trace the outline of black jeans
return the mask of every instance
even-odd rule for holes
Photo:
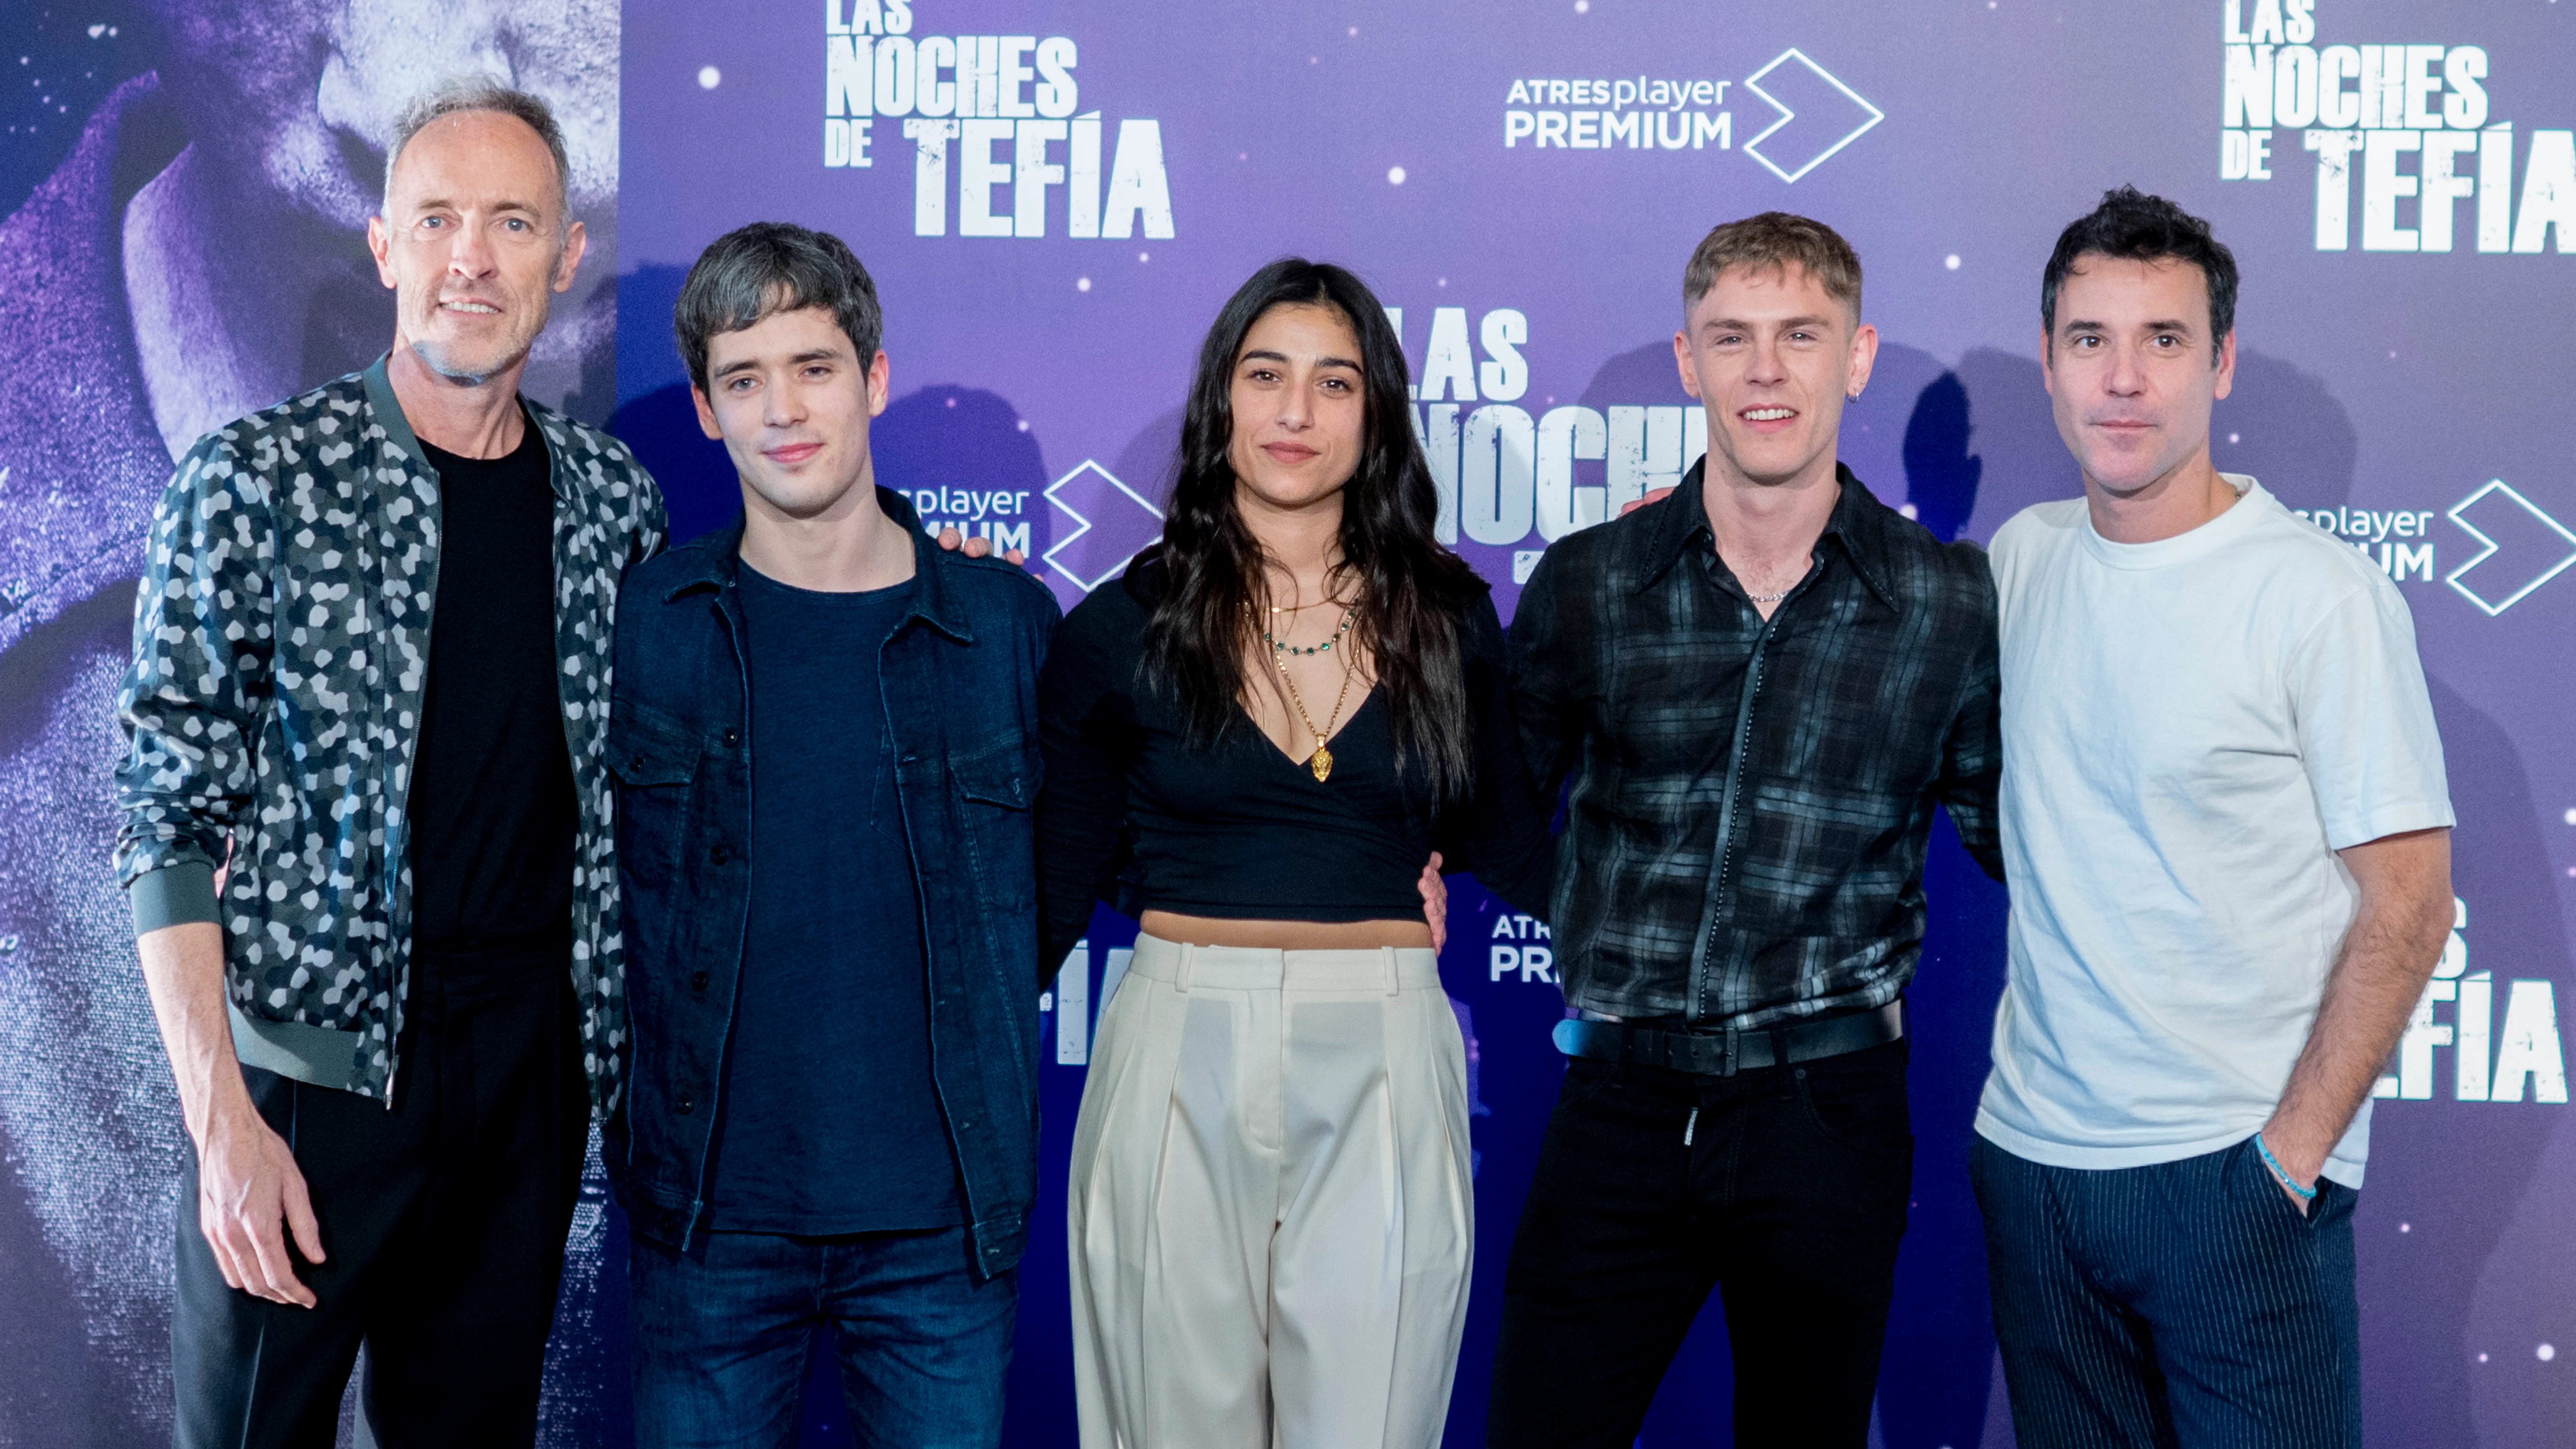
[[[1865,1446],[1900,1240],[1906,1220],[1913,1146],[1905,1088],[1905,1041],[1840,1056],[1718,1077],[1580,1059],[1570,1062],[1509,1260],[1488,1431],[1490,1446],[1623,1449],[1634,1441],[1662,1377],[1713,1285],[1721,1292],[1735,1367],[1734,1441],[1740,1446]]]
[[[1994,1318],[2019,1445],[2034,1449],[2357,1449],[2362,1442],[2352,1189],[2320,1178],[2318,1197],[2303,1216],[2261,1162],[2252,1140],[2187,1159],[2132,1168],[2092,1170],[2047,1166],[2023,1159],[1980,1137],[1972,1147],[1971,1174],[1985,1223]]]
[[[352,1093],[312,1086],[246,1065],[242,1071],[263,1118],[288,1141],[309,1189],[328,1261],[308,1265],[288,1242],[297,1274],[319,1299],[314,1309],[278,1304],[227,1287],[200,1230],[193,1154],[179,1192],[173,1349],[177,1447],[330,1449],[343,1391],[362,1341],[369,1352],[362,1402],[378,1444],[526,1446],[534,1440],[542,1365],[586,1148],[589,1105],[567,949],[562,945],[542,953],[514,952],[416,962],[393,1108]]]

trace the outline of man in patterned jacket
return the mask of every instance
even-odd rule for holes
[[[369,242],[398,306],[394,348],[371,368],[207,435],[182,460],[154,521],[121,710],[117,867],[133,908],[140,954],[195,1150],[181,1204],[173,1343],[178,1444],[328,1445],[354,1355],[367,1346],[366,1409],[384,1444],[530,1444],[543,1356],[591,1111],[614,1105],[624,1030],[604,743],[616,589],[625,569],[658,548],[665,528],[658,490],[617,442],[518,396],[530,349],[581,260],[585,233],[568,215],[564,139],[543,102],[485,81],[442,86],[407,112],[388,149],[388,190]]]

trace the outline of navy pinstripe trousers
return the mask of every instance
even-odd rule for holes
[[[2138,1168],[2090,1170],[2044,1166],[2013,1155],[1980,1137],[1972,1147],[1972,1176],[1985,1223],[1993,1310],[2018,1442],[2022,1449],[2358,1449],[2361,1439],[2352,1190],[2321,1179],[2319,1197],[2303,1217],[2263,1166],[2251,1140],[2201,1156]]]

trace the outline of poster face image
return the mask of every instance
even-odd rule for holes
[[[524,383],[530,396],[596,422],[610,409],[616,218],[619,7],[611,0],[222,0],[219,4],[147,4],[43,57],[69,77],[125,61],[60,157],[0,225],[0,630],[0,1305],[0,1445],[133,1444],[168,1434],[168,1325],[176,1188],[187,1145],[109,858],[114,689],[126,658],[144,526],[179,454],[204,432],[369,363],[391,343],[393,309],[363,242],[382,197],[385,143],[404,105],[452,74],[490,74],[546,98],[567,135],[571,213],[587,226],[590,253],[573,292],[558,297]],[[568,1443],[597,1404],[599,1376],[584,1345],[603,1211],[595,1184],[580,1213],[548,1401],[550,1432]]]

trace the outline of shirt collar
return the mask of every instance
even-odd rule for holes
[[[1893,610],[1899,605],[1888,583],[1888,520],[1897,515],[1877,500],[1844,463],[1836,463],[1839,495],[1821,537],[1834,539],[1866,586]],[[1649,543],[1645,565],[1636,587],[1640,592],[1654,584],[1696,542],[1713,549],[1713,535],[1704,504],[1705,457],[1695,462],[1666,501]]]

